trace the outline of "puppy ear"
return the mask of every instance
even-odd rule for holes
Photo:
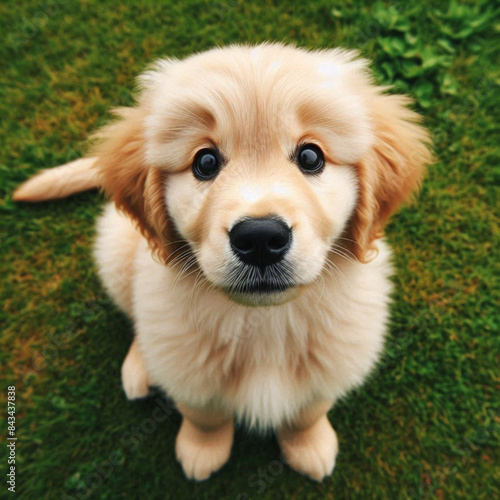
[[[166,173],[160,169],[146,166],[145,157],[144,120],[146,113],[140,108],[122,108],[114,111],[120,119],[101,129],[95,136],[97,143],[91,154],[97,157],[96,167],[99,173],[100,183],[104,190],[114,201],[118,209],[123,210],[135,221],[139,229],[148,242],[151,248],[160,258],[165,263],[168,258],[168,244],[171,237],[164,196]]]
[[[376,255],[377,248],[373,241],[383,235],[383,229],[388,219],[412,193],[418,189],[427,165],[432,162],[432,155],[429,149],[430,140],[428,132],[417,123],[421,121],[421,116],[407,108],[412,101],[409,97],[398,95],[389,95],[381,93],[384,89],[375,89],[376,93],[371,96],[368,103],[371,114],[375,138],[372,146],[355,167],[358,171],[359,187],[358,203],[350,228],[350,239],[354,241],[351,250],[360,261],[367,262]]]

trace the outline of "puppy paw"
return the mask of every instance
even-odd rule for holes
[[[233,434],[234,432],[232,420],[219,429],[209,432],[201,430],[192,424],[188,419],[184,418],[176,441],[176,453],[177,459],[181,464],[187,478],[199,481],[207,479],[211,474],[219,469],[226,463],[229,458],[233,441]]]
[[[295,432],[289,431],[278,434],[278,439],[285,459],[290,467],[316,481],[321,481],[327,476],[331,475],[335,465],[335,461],[338,451],[338,443],[336,434],[330,423],[325,415],[309,428],[305,430]]]
[[[122,385],[127,398],[130,400],[146,397],[149,393],[149,384],[148,377],[142,356],[139,351],[135,341],[134,341],[122,365],[121,373],[122,381]]]

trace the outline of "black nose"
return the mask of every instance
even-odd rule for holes
[[[264,218],[248,218],[236,224],[229,233],[230,242],[233,251],[240,260],[248,264],[256,266],[263,272],[266,266],[276,263],[282,259],[288,250],[291,244],[291,230],[284,222],[277,218],[268,217]]]

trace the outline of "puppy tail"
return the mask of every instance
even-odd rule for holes
[[[82,158],[54,168],[42,171],[19,186],[13,194],[13,200],[18,201],[35,202],[66,197],[79,192],[99,187],[98,170],[94,168],[96,161],[95,157]]]

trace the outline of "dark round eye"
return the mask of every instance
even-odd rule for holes
[[[221,160],[220,155],[216,149],[211,149],[207,148],[199,151],[196,155],[193,162],[192,170],[196,178],[202,181],[211,180],[218,174],[221,166]]]
[[[305,144],[300,147],[297,157],[297,161],[299,166],[303,172],[308,173],[319,173],[323,169],[325,161],[324,156],[322,151],[317,145],[313,144]]]

